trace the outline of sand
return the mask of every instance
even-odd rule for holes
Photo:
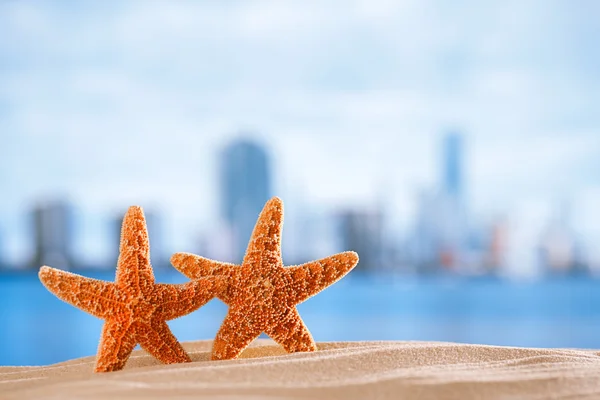
[[[193,358],[193,363],[162,365],[141,350],[135,350],[124,370],[111,373],[93,374],[94,356],[41,367],[0,367],[0,399],[30,398],[35,399],[152,399],[156,398],[241,399],[315,398],[348,399],[572,399],[600,399],[600,352],[588,350],[535,349],[429,342],[356,342],[318,343],[320,352],[285,354],[281,348],[269,340],[256,340],[237,361],[209,361],[210,341],[189,342],[183,345]]]

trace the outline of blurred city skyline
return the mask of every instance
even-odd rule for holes
[[[567,207],[573,234],[590,250],[600,241],[600,102],[598,2],[539,1],[486,4],[465,1],[449,6],[436,1],[287,3],[235,2],[224,4],[185,2],[24,3],[0,2],[0,259],[16,265],[33,257],[33,235],[26,221],[35,204],[46,199],[66,200],[75,207],[73,251],[79,260],[114,265],[111,221],[129,205],[137,204],[161,216],[164,252],[196,251],[201,238],[221,230],[218,166],[220,151],[232,141],[246,136],[264,145],[272,160],[273,195],[283,197],[286,207],[285,236],[309,209],[313,215],[326,217],[338,210],[383,208],[391,241],[404,242],[417,222],[422,193],[440,189],[442,139],[449,131],[459,131],[464,139],[464,194],[470,220],[487,227],[504,218],[510,226],[511,240],[531,250],[547,227]]]
[[[284,230],[284,259],[292,264],[320,258],[325,254],[347,250],[357,251],[361,258],[358,270],[377,274],[412,273],[470,275],[489,274],[512,277],[523,277],[598,273],[598,255],[572,226],[570,205],[562,202],[538,228],[526,242],[518,235],[523,223],[512,224],[505,216],[482,219],[473,216],[466,199],[465,164],[465,140],[461,132],[451,131],[442,138],[437,185],[421,192],[415,199],[416,215],[406,233],[400,236],[393,222],[395,215],[384,197],[370,206],[338,206],[321,213],[314,211],[326,209],[320,203],[305,204],[293,199],[297,208],[290,227]],[[221,150],[217,169],[220,206],[215,212],[221,222],[214,232],[195,230],[193,248],[188,250],[210,258],[237,263],[241,262],[256,219],[265,202],[273,195],[272,183],[275,170],[268,149],[248,137],[233,141]],[[99,268],[111,269],[117,257],[122,215],[104,219],[103,224],[112,228],[102,239],[109,242],[108,258],[98,259],[82,256],[75,251],[76,237],[82,233],[76,227],[80,221],[74,210],[75,206],[65,199],[42,200],[31,210],[27,223],[34,250],[32,256],[15,265],[5,264],[8,269],[36,269],[41,265],[55,265],[65,269]],[[168,264],[169,250],[165,244],[164,215],[152,210],[145,212],[150,238],[153,264],[161,269]]]

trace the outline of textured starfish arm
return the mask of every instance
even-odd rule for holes
[[[250,343],[260,335],[261,329],[248,325],[247,320],[243,314],[238,312],[232,312],[231,307],[229,312],[222,324],[214,340],[211,358],[214,360],[220,360],[233,359],[237,358]]]
[[[281,236],[283,225],[283,203],[281,199],[277,197],[272,197],[265,205],[259,216],[254,228],[244,257],[243,264],[248,264],[252,265],[261,264],[272,264],[281,262]]]
[[[291,298],[292,304],[297,304],[306,300],[342,278],[346,274],[355,267],[358,262],[358,255],[354,252],[350,251],[333,255],[322,259],[297,266],[293,266],[285,269],[288,279],[291,283]]]
[[[225,275],[232,268],[237,266],[229,263],[220,262],[189,253],[184,253],[182,252],[173,254],[170,261],[175,268],[190,279],[195,279],[209,277],[215,275]]]
[[[290,312],[287,317],[283,318],[281,323],[266,329],[265,333],[278,343],[282,345],[287,352],[316,351],[317,349],[316,345],[308,329],[305,325],[295,307],[290,310]]]
[[[155,292],[159,306],[158,312],[161,318],[165,320],[171,320],[188,314],[196,310],[206,303],[214,297],[213,291],[214,285],[213,279],[199,279],[183,284],[156,284]]]
[[[125,364],[136,344],[135,335],[135,327],[128,322],[113,320],[107,320],[103,327],[97,354],[95,372],[109,372],[119,370],[123,368]]]
[[[39,270],[39,278],[46,288],[62,300],[99,318],[105,319],[122,308],[121,304],[118,300],[118,295],[116,287],[113,283],[84,277],[80,275],[75,274],[45,266]]]
[[[232,290],[235,289],[228,284],[236,276],[239,271],[240,267],[234,264],[215,261],[189,253],[175,253],[171,258],[172,265],[183,274],[191,279],[196,279],[210,277],[215,277],[214,294],[220,299],[228,304],[232,296]]]
[[[136,336],[139,343],[142,348],[162,362],[166,364],[192,362],[189,356],[175,337],[168,326],[167,323],[159,319],[153,319],[151,324],[139,323]]]
[[[153,284],[155,280],[150,261],[150,252],[149,241],[145,218],[142,208],[138,206],[132,206],[128,210],[123,220],[121,233],[120,250],[117,266],[116,277],[115,281],[121,290],[137,295],[141,292],[146,294],[151,292]]]

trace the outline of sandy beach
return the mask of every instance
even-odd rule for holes
[[[600,357],[598,351],[559,349],[533,349],[430,342],[355,342],[319,343],[320,352],[285,354],[282,349],[271,341],[262,339],[254,342],[237,361],[209,361],[211,341],[188,342],[183,345],[193,358],[193,363],[163,365],[141,350],[135,350],[125,369],[115,373],[93,374],[94,357],[86,357],[43,367],[0,367],[0,399],[46,398],[112,399],[195,398],[242,399],[277,398],[386,399],[493,399],[600,398]]]

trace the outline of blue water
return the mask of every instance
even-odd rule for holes
[[[316,341],[393,340],[434,340],[517,346],[600,348],[600,281],[581,278],[542,281],[531,283],[513,283],[497,280],[464,280],[420,279],[373,280],[354,276],[350,276],[297,307]],[[58,300],[40,284],[35,274],[0,277],[0,365],[40,365],[95,354],[102,325],[102,321]],[[227,310],[226,306],[217,300],[213,300],[196,312],[169,323],[175,335],[182,341],[213,338]],[[177,283],[186,281],[181,275],[157,274],[157,281]],[[113,280],[113,274],[94,274],[99,279]]]

